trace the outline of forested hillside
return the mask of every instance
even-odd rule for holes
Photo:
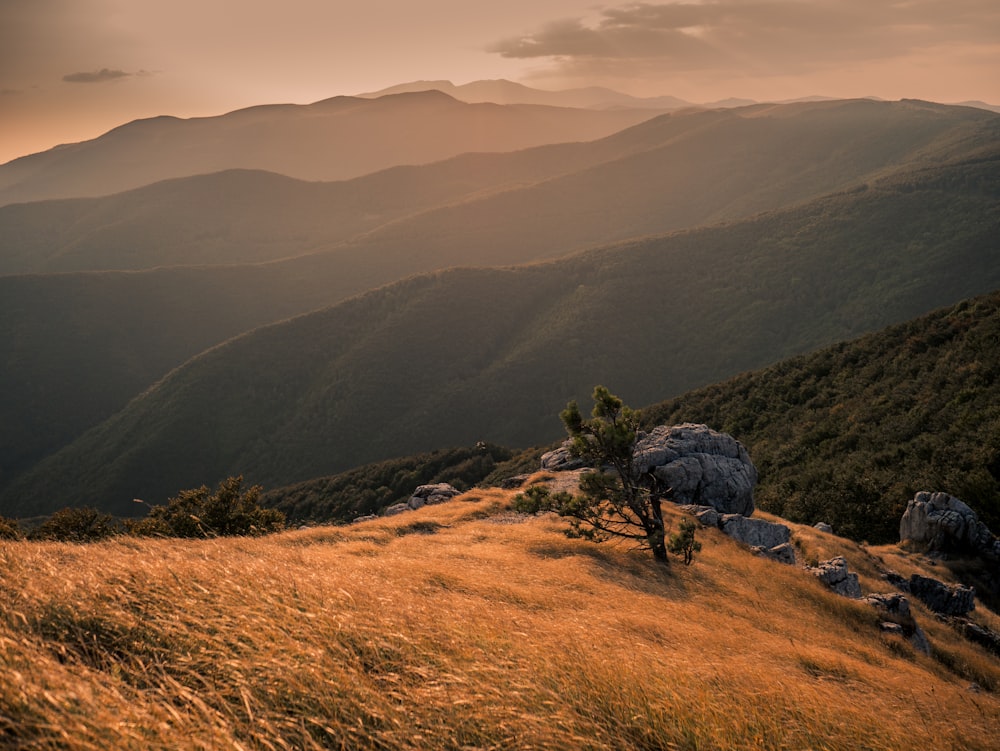
[[[0,253],[7,270],[106,269],[104,273],[42,274],[0,277],[0,487],[113,414],[172,369],[209,347],[264,324],[321,308],[410,275],[453,266],[525,263],[639,235],[655,235],[704,222],[738,219],[840,190],[864,191],[893,175],[902,192],[907,182],[922,186],[927,169],[951,167],[946,205],[958,214],[946,218],[942,206],[920,207],[920,200],[938,201],[938,194],[917,187],[909,205],[844,221],[878,222],[887,233],[914,213],[932,212],[943,228],[961,225],[960,233],[981,232],[995,206],[974,165],[998,150],[1000,117],[983,111],[915,102],[842,101],[684,113],[657,118],[599,141],[543,147],[509,154],[468,155],[425,167],[398,168],[342,183],[305,183],[256,172],[239,171],[166,182],[107,198],[27,204],[0,208]],[[939,295],[924,309],[907,308],[906,316],[988,289],[966,287]],[[845,242],[867,242],[871,231],[839,228]],[[708,367],[705,381],[684,381],[685,386],[708,382],[729,372]],[[910,234],[915,250],[929,240]],[[137,274],[106,270],[148,269]],[[785,244],[797,240],[781,229]],[[945,236],[933,227],[928,238]]]
[[[1000,530],[1000,292],[995,292],[856,340],[844,343],[694,391],[644,411],[648,424],[698,421],[733,434],[748,446],[761,477],[755,499],[760,507],[794,521],[809,523],[826,520],[840,534],[879,543],[898,540],[898,522],[908,500],[919,490],[945,491],[969,503],[995,531]]]
[[[1000,226],[1000,170],[996,160],[985,159],[916,172],[791,209],[739,222],[630,243],[553,262],[511,269],[456,270],[406,280],[323,311],[255,331],[197,357],[100,426],[14,483],[2,496],[4,513],[25,515],[81,502],[128,514],[133,496],[157,502],[178,489],[241,474],[270,486],[326,475],[371,461],[444,446],[473,445],[479,440],[520,447],[557,438],[560,429],[553,417],[569,398],[583,399],[595,383],[609,384],[631,404],[643,404],[902,320],[1000,286],[1000,269],[995,262]]]

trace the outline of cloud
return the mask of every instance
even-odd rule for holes
[[[575,74],[605,72],[616,75],[647,71],[728,71],[766,75],[782,75],[826,68],[837,64],[898,58],[944,46],[995,45],[1000,36],[1000,4],[992,0],[710,0],[706,2],[638,3],[603,10],[595,22],[572,19],[551,22],[524,36],[500,40],[489,46],[488,51],[513,59],[549,58],[561,72]]]
[[[65,75],[62,80],[69,83],[101,83],[119,80],[136,75],[121,70],[104,68],[97,71],[89,72],[78,72]]]

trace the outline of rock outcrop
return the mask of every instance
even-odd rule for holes
[[[882,630],[891,633],[900,633],[908,639],[915,649],[927,655],[931,654],[931,646],[924,633],[917,624],[911,613],[908,599],[904,595],[897,593],[888,594],[872,594],[864,598],[864,602],[881,611],[891,620],[882,624]]]
[[[407,503],[408,507],[413,510],[418,509],[426,505],[431,505],[445,502],[458,495],[460,495],[460,491],[447,483],[420,485],[413,493]]]
[[[566,471],[579,469],[585,466],[585,462],[579,457],[573,455],[570,448],[572,445],[572,440],[567,440],[558,448],[543,454],[541,458],[541,469],[554,472]]]
[[[795,565],[796,557],[794,548],[790,543],[790,530],[786,525],[774,523],[759,519],[751,519],[738,514],[721,514],[711,506],[683,505],[679,509],[694,516],[703,526],[719,528],[726,535],[750,547],[754,553],[788,565]]]
[[[951,586],[935,579],[917,574],[912,574],[908,583],[908,591],[923,602],[933,611],[940,614],[952,616],[963,616],[975,609],[975,588],[959,585]]]
[[[391,516],[421,508],[426,505],[431,505],[445,502],[462,493],[448,483],[437,483],[418,486],[409,499],[405,502],[393,504],[382,511],[382,516]]]
[[[790,539],[790,530],[786,525],[770,522],[760,519],[753,519],[737,514],[725,514],[720,518],[719,527],[725,534],[734,539],[751,547],[770,549],[788,543]]]
[[[817,530],[828,534],[832,534],[833,530],[832,526],[827,523],[823,522],[818,522],[812,526]]]
[[[945,493],[918,492],[909,502],[900,522],[900,541],[916,544],[931,553],[952,553],[988,556],[1000,560],[1000,542],[969,506],[960,500]]]
[[[634,451],[634,467],[638,475],[652,475],[662,487],[671,489],[670,499],[679,504],[709,505],[721,513],[749,516],[754,512],[753,489],[757,480],[757,472],[746,449],[731,436],[711,429],[704,425],[687,423],[674,426],[658,426],[648,433],[640,433]]]
[[[838,556],[832,559],[821,562],[815,567],[810,567],[806,569],[836,593],[846,597],[856,599],[861,597],[862,592],[857,574],[849,571],[846,560],[843,556]]]

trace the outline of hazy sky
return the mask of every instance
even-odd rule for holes
[[[948,102],[978,99],[1000,104],[1000,2],[993,0],[725,0],[633,3],[557,0],[285,0],[0,0],[0,162],[61,143],[87,139],[132,119],[160,114],[209,115],[259,103],[288,102],[307,103],[335,95],[360,93],[415,79],[449,79],[458,84],[482,78],[507,78],[550,89],[599,84],[639,95],[671,94],[697,103],[731,97],[776,100],[810,95],[912,97]]]

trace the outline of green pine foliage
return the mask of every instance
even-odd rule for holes
[[[697,523],[689,518],[683,518],[680,523],[678,532],[671,534],[666,547],[670,553],[681,556],[685,565],[690,565],[693,561],[694,553],[699,552],[703,546],[696,538]]]

